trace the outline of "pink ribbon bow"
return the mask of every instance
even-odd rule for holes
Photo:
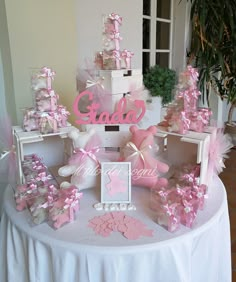
[[[118,22],[120,26],[122,23],[122,17],[117,14],[113,13],[111,13],[108,17],[110,20]]]
[[[173,203],[169,204],[168,203],[162,206],[163,208],[163,209],[168,216],[171,216],[175,214],[176,210],[176,209],[178,205],[177,203]]]
[[[37,207],[38,209],[41,208],[47,208],[51,206],[52,206],[54,200],[53,196],[49,195],[47,195],[46,200],[46,202],[45,203],[40,205]]]
[[[164,200],[164,203],[167,199],[170,192],[170,190],[166,190],[165,188],[161,188],[157,193],[158,193],[158,196],[159,194],[163,202]]]
[[[65,202],[64,209],[68,209],[69,207],[69,218],[71,222],[74,218],[74,211],[78,210],[79,204],[79,200],[82,196],[84,194],[77,192],[77,189],[73,189],[71,194],[70,197],[67,197],[64,202]]]
[[[55,73],[56,72],[52,71],[53,70],[47,67],[43,67],[40,71],[41,75],[39,76],[45,77],[49,77],[53,79],[54,79]]]
[[[115,31],[116,32],[111,33],[110,36],[111,39],[122,40],[122,36],[121,38],[120,33]],[[118,50],[117,47],[116,50]]]
[[[195,81],[197,81],[199,76],[199,74],[196,68],[194,68],[190,65],[187,66],[187,71],[193,79]]]
[[[51,83],[54,78],[55,74],[55,72],[51,70],[51,69],[47,67],[43,67],[40,71],[41,74],[40,75],[41,77],[45,77],[47,82],[47,87],[48,91],[50,89],[52,89],[52,87]]]
[[[129,69],[131,68],[131,59],[134,55],[134,53],[126,49],[122,51],[121,55],[124,60],[125,60],[126,68]]]
[[[34,183],[30,183],[28,187],[32,190],[36,190],[37,189],[37,185]]]
[[[126,49],[124,49],[121,54],[122,57],[125,58],[132,58],[134,55],[134,53],[130,51],[129,51]]]
[[[51,175],[47,175],[46,172],[42,172],[41,174],[40,172],[36,178],[36,181],[42,181],[45,185],[51,178],[52,180],[52,176]]]
[[[85,149],[81,148],[77,149],[73,152],[78,153],[80,153],[78,154],[82,153],[82,157],[81,160],[82,162],[83,158],[87,156],[88,157],[95,161],[98,165],[99,163],[99,162],[95,154],[100,151],[99,147],[95,147],[87,151]]]
[[[146,162],[145,157],[145,153],[149,153],[151,151],[152,147],[153,146],[147,145],[141,146],[139,150],[136,145],[132,142],[130,141],[125,145],[124,152],[126,156],[126,160],[133,160],[137,162],[141,159],[143,166],[143,168],[145,168],[145,164]]]

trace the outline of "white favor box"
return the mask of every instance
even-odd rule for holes
[[[128,141],[130,137],[129,126],[130,128],[131,124],[87,124],[85,125],[81,125],[81,130],[83,131],[87,131],[92,128],[96,131],[102,143],[101,146],[104,148],[120,148],[124,146]]]
[[[59,167],[65,164],[73,152],[73,148],[72,143],[70,138],[68,138],[68,133],[76,127],[71,126],[60,128],[58,133],[42,134],[38,131],[25,132],[20,126],[14,126],[13,129],[14,138],[14,142],[16,147],[17,165],[18,171],[17,180],[17,184],[23,184],[25,180],[22,172],[21,163],[24,159],[25,155],[33,154],[37,154],[41,158],[43,163],[50,169],[50,167]]]
[[[128,92],[136,90],[142,88],[143,84],[143,80],[142,71],[139,69],[132,69],[128,70],[126,69],[123,69],[119,70],[99,70],[98,72],[98,76],[99,78],[103,78],[103,80],[102,84],[104,88],[108,93],[112,94],[112,108],[114,112],[116,109],[117,104],[121,98],[123,98]]]
[[[131,91],[131,90],[135,90],[141,88],[143,84],[143,80],[142,71],[139,69],[132,69],[128,70],[126,69],[123,69],[119,70],[99,70],[98,72],[98,76],[104,79],[102,85],[103,85],[105,90],[106,90],[112,94],[125,94]]]

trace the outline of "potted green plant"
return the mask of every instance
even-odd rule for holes
[[[153,65],[155,66],[152,66],[144,73],[143,78],[143,82],[145,87],[150,91],[150,95],[153,97],[160,97],[162,105],[165,105],[172,101],[173,97],[172,93],[176,83],[176,72],[173,70],[166,67],[162,67],[158,65]]]
[[[204,98],[208,100],[210,94],[215,93],[228,102],[230,106],[228,113],[228,119],[226,123],[226,132],[228,129],[232,133],[236,134],[236,123],[232,120],[233,112],[236,106],[236,54],[235,50],[236,42],[236,1],[228,0],[223,1],[219,0],[212,1],[208,0],[190,0],[192,5],[191,8],[191,15],[190,17],[192,25],[191,45],[189,53],[189,62],[195,65],[199,70],[199,86]]]

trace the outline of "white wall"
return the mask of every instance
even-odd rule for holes
[[[6,110],[11,113],[11,118],[14,123],[17,121],[16,114],[16,106],[15,101],[13,81],[12,66],[10,48],[8,29],[7,21],[5,4],[5,0],[0,0],[0,46],[1,60],[0,64],[1,72],[0,83],[1,85],[0,90],[1,94],[0,96],[1,100],[0,113],[4,115],[3,110]]]
[[[85,59],[89,59],[93,60],[94,56],[97,51],[102,51],[102,26],[103,28],[102,19],[103,15],[107,15],[113,12],[118,14],[123,17],[123,22],[120,28],[120,32],[123,39],[120,44],[121,50],[126,49],[130,50],[134,52],[134,56],[132,60],[132,68],[142,68],[142,52],[141,54],[142,46],[142,0],[98,0],[100,1],[92,0],[77,0],[78,6],[77,21],[78,43],[78,62],[79,68],[86,68]]]
[[[31,68],[39,68],[43,66],[47,66],[53,68],[57,74],[53,86],[60,96],[60,103],[65,104],[70,111],[73,100],[76,94],[76,83],[75,79],[77,60],[77,53],[78,49],[77,45],[76,20],[76,0],[72,1],[44,0],[39,1],[25,0],[18,1],[10,0],[5,0],[7,22],[8,28],[12,66],[14,94],[15,98],[18,124],[21,124],[22,120],[21,108],[32,106],[32,95],[30,87],[30,80]]]

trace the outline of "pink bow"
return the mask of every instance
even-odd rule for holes
[[[168,196],[170,192],[171,191],[169,191],[164,188],[162,188],[157,192],[164,201],[166,201]]]
[[[42,164],[36,164],[38,165],[34,165],[32,168],[32,169],[38,171],[36,170],[41,170],[46,169],[46,166]]]
[[[117,50],[113,50],[112,53],[113,58],[121,60],[120,59],[120,52]]]
[[[111,13],[108,17],[110,20],[117,21],[121,26],[122,22],[122,17],[117,14],[113,13]]]
[[[126,49],[122,51],[121,56],[124,58],[130,58],[134,56],[134,53],[130,51],[129,51]]]
[[[73,189],[71,195],[64,200],[66,201],[64,201],[66,205],[64,205],[63,209],[68,209],[69,207],[69,218],[71,222],[74,218],[74,211],[78,210],[79,206],[79,200],[82,196],[84,194],[77,192],[77,189]]]
[[[37,208],[47,208],[51,206],[52,206],[54,199],[51,195],[47,195],[46,200],[46,202],[45,203],[38,206]]]
[[[34,183],[30,183],[28,187],[32,190],[33,190],[37,189],[37,185]]]
[[[51,69],[47,67],[43,67],[40,72],[42,77],[49,77],[53,79],[54,79],[55,73],[55,72],[51,70]]]
[[[201,94],[201,92],[197,90],[193,90],[192,93],[191,93],[193,98],[197,100],[198,98]]]
[[[199,74],[197,70],[190,65],[187,66],[187,71],[191,76],[193,79],[193,80],[197,81],[198,80]]]
[[[111,39],[122,40],[122,36],[121,38],[120,33],[115,31],[116,32],[111,33],[110,36]]]
[[[191,202],[184,199],[183,198],[182,204],[183,202],[184,212],[188,214],[189,213],[194,211],[193,206]]]
[[[50,194],[57,194],[58,192],[58,190],[55,185],[51,184],[48,186],[49,195]]]
[[[83,157],[82,155],[81,162],[83,158],[87,156],[91,158],[93,160],[98,164],[99,164],[99,162],[96,156],[94,155],[100,150],[99,147],[95,147],[93,148],[88,151],[84,150],[86,149],[80,148],[75,150],[75,153],[82,153]]]
[[[163,208],[163,209],[168,216],[172,216],[175,215],[176,209],[178,205],[177,203],[168,204],[168,203],[162,206]]]
[[[51,83],[51,82],[54,78],[55,74],[56,73],[49,68],[45,67],[43,67],[40,72],[42,74],[39,76],[44,77],[45,77],[47,82],[47,89],[51,89],[52,88]]]
[[[60,105],[58,105],[58,110],[62,115],[66,115],[64,116],[70,115],[70,112],[66,110],[66,108],[64,106]]]
[[[46,172],[42,172],[41,174],[40,172],[36,178],[36,181],[42,181],[45,185],[48,181],[48,180],[52,179],[52,176],[51,175],[47,175]]]
[[[56,112],[52,112],[51,114],[52,118],[59,122],[63,119],[62,118],[61,115]]]
[[[139,159],[139,158],[141,159],[143,164],[143,168],[145,168],[145,153],[151,152],[152,146],[148,145],[144,145],[139,148],[141,149],[137,148],[137,147],[133,142],[129,141],[125,146],[124,149],[124,153],[126,157],[126,160],[132,160],[137,162]]]

